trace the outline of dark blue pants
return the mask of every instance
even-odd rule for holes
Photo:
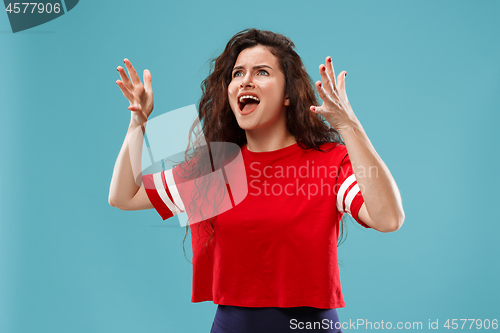
[[[319,332],[337,333],[341,332],[339,319],[335,309],[321,309],[309,307],[277,308],[279,307],[245,307],[218,305],[212,328],[210,333],[259,333],[302,332],[306,333]]]

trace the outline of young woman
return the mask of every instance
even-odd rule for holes
[[[204,217],[202,222],[191,228],[193,252],[193,302],[212,301],[218,306],[211,332],[285,332],[303,328],[311,332],[342,332],[335,308],[345,307],[341,291],[337,257],[337,243],[343,214],[347,213],[363,226],[383,232],[391,232],[400,228],[404,220],[401,198],[395,182],[388,169],[373,147],[351,107],[346,95],[345,80],[347,74],[344,70],[336,77],[330,56],[319,68],[322,80],[315,83],[315,87],[323,103],[318,106],[312,82],[290,40],[281,34],[248,28],[233,36],[202,85],[202,95],[198,109],[202,132],[195,142],[206,142],[209,148],[215,142],[233,143],[239,147],[244,166],[246,197],[240,202],[232,202],[231,208]],[[117,67],[121,78],[117,84],[130,103],[131,119],[128,132],[116,163],[111,183],[109,201],[112,206],[127,210],[155,208],[164,220],[182,211],[194,212],[217,195],[206,195],[211,189],[186,184],[207,174],[216,157],[203,164],[202,155],[207,152],[199,144],[183,163],[173,169],[142,177],[144,187],[135,183],[131,165],[141,157],[131,155],[130,145],[142,146],[138,138],[133,142],[131,133],[145,124],[153,109],[151,74],[145,69],[143,86],[132,64],[125,58],[130,79],[122,67]],[[234,188],[221,191],[230,196]]]

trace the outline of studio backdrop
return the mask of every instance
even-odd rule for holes
[[[293,41],[312,80],[320,80],[318,67],[331,55],[336,72],[347,71],[346,90],[351,105],[376,150],[387,165],[400,189],[406,218],[401,229],[391,234],[362,228],[348,218],[346,240],[339,248],[341,281],[346,307],[337,311],[346,331],[370,332],[380,329],[427,331],[481,331],[498,329],[500,289],[498,194],[498,144],[500,73],[500,46],[498,42],[500,9],[499,1],[287,1],[123,1],[67,0],[26,4],[4,1],[6,11],[0,15],[0,332],[12,333],[163,332],[209,332],[217,306],[211,302],[191,303],[192,273],[190,235],[183,244],[185,229],[177,217],[163,221],[155,210],[122,211],[109,205],[108,194],[114,164],[131,120],[128,104],[115,82],[124,57],[130,59],[142,78],[143,69],[151,70],[155,105],[152,118],[187,107],[195,113],[201,94],[200,84],[210,71],[210,59],[220,55],[231,35],[250,27],[282,33]],[[180,152],[187,138],[186,125],[192,119],[180,118],[164,125],[173,148],[169,156]]]

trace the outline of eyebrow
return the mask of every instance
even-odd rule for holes
[[[263,65],[257,65],[252,67],[253,70],[260,68],[266,67],[272,69],[270,70],[274,70],[273,68],[267,65],[261,64]],[[237,66],[233,68],[233,71],[239,69],[244,69],[244,67],[242,66]]]

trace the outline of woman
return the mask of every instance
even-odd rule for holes
[[[229,142],[241,147],[248,193],[243,201],[232,205],[231,209],[207,216],[191,231],[193,246],[193,302],[212,300],[218,307],[211,332],[285,332],[308,327],[310,331],[341,332],[335,308],[345,307],[340,287],[336,246],[343,213],[347,213],[363,226],[383,232],[395,231],[401,227],[404,217],[399,191],[389,171],[371,144],[348,101],[345,86],[346,71],[341,72],[336,79],[331,57],[326,57],[326,64],[318,66],[322,80],[314,84],[323,104],[318,106],[311,80],[294,48],[294,44],[284,35],[249,28],[233,36],[220,56],[215,60],[213,69],[202,85],[203,92],[198,110],[204,134],[194,142]],[[187,155],[187,162],[171,170],[143,177],[145,188],[135,184],[130,163],[129,149],[131,133],[145,124],[153,109],[153,102],[150,71],[144,70],[144,86],[130,62],[125,60],[130,80],[122,67],[117,67],[121,77],[117,84],[130,103],[131,119],[128,133],[116,163],[111,184],[109,201],[112,206],[128,210],[155,208],[164,220],[188,208],[188,201],[201,208],[209,196],[198,193],[197,197],[187,195],[197,192],[182,179],[194,179],[206,173],[207,167],[202,161],[203,149],[197,148],[192,155]],[[137,155],[131,161],[141,160]]]

